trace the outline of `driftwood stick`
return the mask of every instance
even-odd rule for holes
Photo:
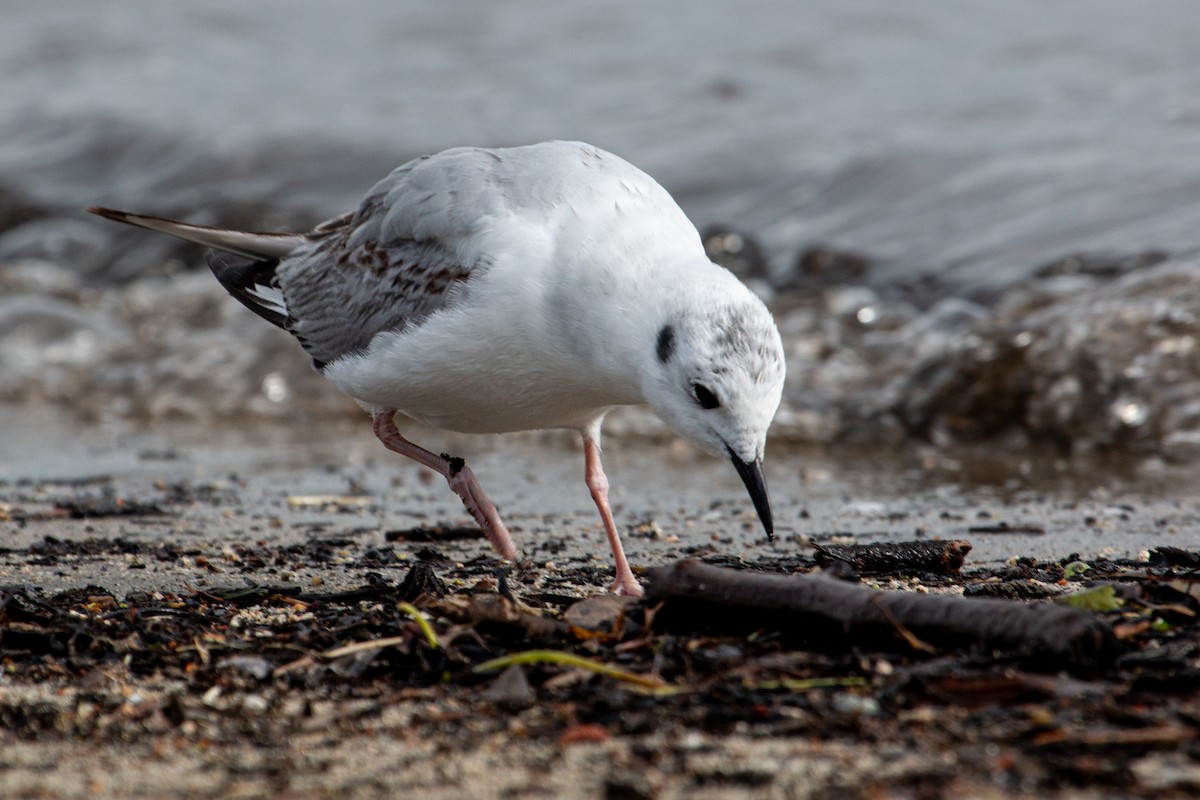
[[[959,571],[973,545],[967,540],[919,540],[914,541],[852,545],[816,545],[815,560],[818,565],[824,567],[836,562],[848,563],[859,575],[878,574],[900,574],[918,572],[927,572],[939,574],[951,574]]]
[[[663,604],[655,623],[673,627],[694,627],[712,624],[728,630],[731,625],[745,632],[770,627],[814,644],[895,647],[909,648],[897,627],[940,649],[982,648],[1017,652],[1031,658],[1044,658],[1059,662],[1103,657],[1115,648],[1111,627],[1097,615],[1070,607],[991,598],[969,598],[872,589],[819,574],[788,576],[756,573],[706,565],[692,558],[648,572],[647,604]]]

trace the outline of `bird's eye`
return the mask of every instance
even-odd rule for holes
[[[716,395],[706,387],[700,384],[693,384],[693,391],[696,401],[705,409],[710,410],[720,407],[720,402]]]

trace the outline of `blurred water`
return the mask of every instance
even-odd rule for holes
[[[410,156],[459,144],[503,145],[552,138],[581,138],[617,152],[661,179],[699,225],[722,223],[758,239],[768,260],[755,285],[770,291],[788,339],[791,377],[782,425],[797,438],[1048,438],[1069,448],[1132,447],[1186,457],[1200,434],[1189,342],[1200,306],[1195,262],[1200,233],[1200,5],[1184,0],[1137,4],[1125,0],[889,3],[791,2],[704,3],[364,2],[339,6],[300,2],[8,1],[0,39],[0,287],[8,297],[54,295],[58,304],[0,315],[0,395],[16,401],[82,392],[101,409],[123,414],[276,409],[285,414],[314,393],[287,342],[247,323],[197,324],[176,296],[220,303],[213,285],[169,279],[200,256],[194,249],[83,218],[78,209],[98,202],[252,227],[306,224],[350,207],[376,178]],[[819,270],[797,268],[798,255],[816,245],[862,257]],[[205,353],[225,370],[225,383],[199,382],[192,374]],[[29,352],[48,330],[46,352]]]

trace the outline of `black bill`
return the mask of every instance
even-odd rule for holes
[[[730,457],[739,475],[746,486],[769,540],[773,542],[773,523],[767,488],[762,468],[762,459],[759,458],[750,463],[743,462],[736,454],[727,448]]]

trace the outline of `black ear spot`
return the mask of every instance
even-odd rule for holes
[[[660,362],[665,364],[671,357],[675,348],[675,333],[672,325],[666,324],[660,330],[657,337],[656,350],[657,357]]]

